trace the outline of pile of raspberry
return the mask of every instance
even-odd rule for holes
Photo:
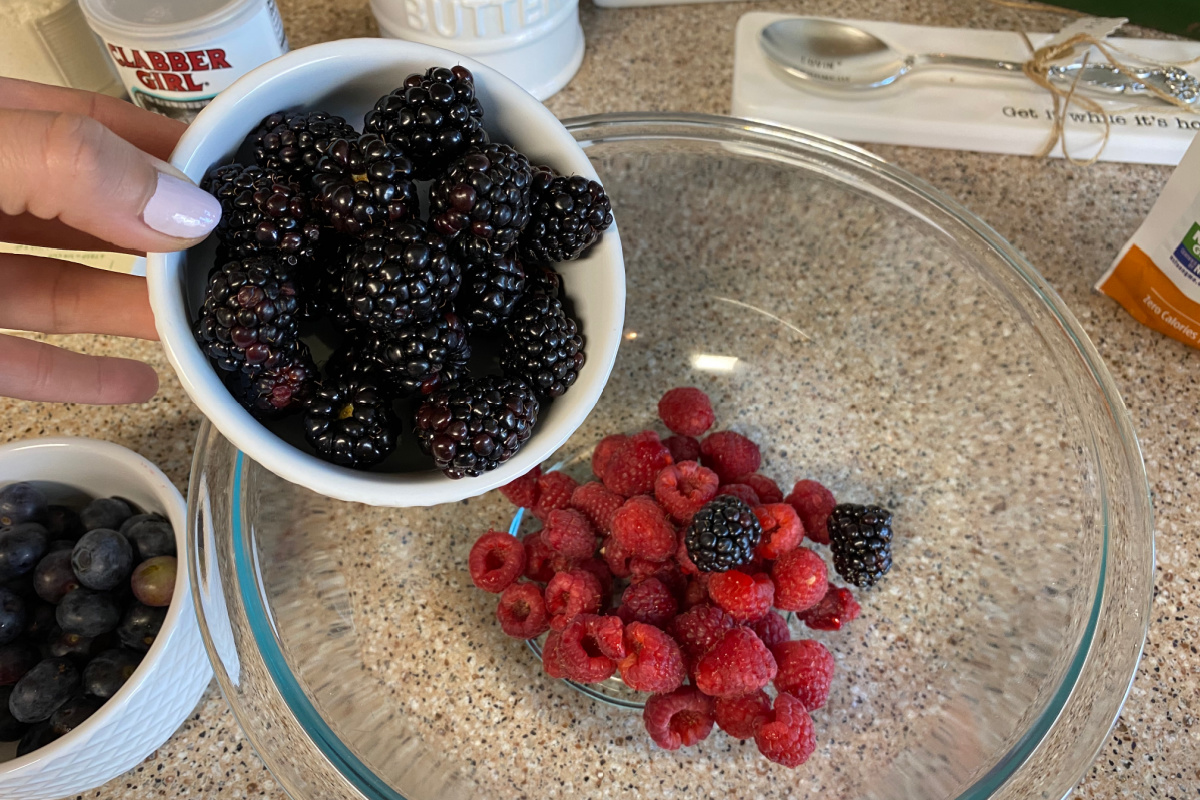
[[[581,484],[562,472],[536,469],[499,490],[513,503],[532,512],[543,527],[519,539],[494,529],[481,536],[470,551],[469,570],[476,587],[500,595],[496,615],[505,634],[526,640],[548,633],[542,648],[545,673],[580,683],[599,683],[617,675],[633,690],[649,693],[642,718],[653,741],[668,751],[699,743],[717,726],[736,739],[753,740],[766,759],[792,768],[804,764],[816,747],[811,712],[825,705],[834,675],[835,658],[822,643],[809,639],[793,640],[782,613],[793,612],[811,630],[837,630],[858,616],[860,607],[848,589],[830,584],[825,560],[801,541],[829,544],[826,522],[836,504],[832,493],[814,480],[799,480],[787,497],[772,479],[758,472],[762,458],[756,443],[734,431],[708,432],[716,420],[710,400],[701,390],[683,386],[667,392],[658,405],[659,416],[672,434],[662,440],[654,430],[604,437],[590,460],[595,479]],[[689,555],[689,540],[699,552],[695,531],[715,510],[734,522],[759,531],[738,543],[753,545],[749,561],[724,571],[701,571]]]

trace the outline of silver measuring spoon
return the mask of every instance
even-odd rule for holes
[[[791,18],[770,23],[760,32],[760,44],[767,57],[789,76],[808,85],[837,90],[860,91],[889,86],[916,69],[927,68],[968,69],[1021,76],[1021,63],[940,53],[905,55],[872,34],[850,24],[819,18]],[[1127,97],[1162,102],[1147,87],[1152,86],[1186,104],[1200,103],[1200,81],[1182,69],[1131,68],[1137,79],[1133,80],[1110,64],[1090,63],[1050,67],[1049,79],[1066,87],[1075,82],[1076,91],[1106,97]]]

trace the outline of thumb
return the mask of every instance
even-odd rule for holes
[[[55,219],[124,248],[158,252],[183,249],[206,237],[220,219],[220,203],[166,163],[148,155],[91,118],[77,114],[19,110],[0,110],[0,212],[11,215],[26,213],[45,219]]]

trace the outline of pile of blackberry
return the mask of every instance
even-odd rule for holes
[[[380,467],[403,440],[416,443],[435,467],[451,478],[477,476],[509,460],[531,435],[540,413],[574,384],[585,361],[584,337],[572,313],[568,289],[553,263],[578,259],[612,223],[611,203],[599,183],[537,165],[506,143],[490,141],[471,71],[456,65],[413,74],[366,113],[361,134],[343,118],[321,111],[278,111],[251,130],[241,151],[246,160],[213,167],[201,184],[222,202],[216,261],[194,329],[197,340],[235,399],[260,421],[302,414],[304,436],[317,457],[354,469]],[[311,354],[333,353],[322,363]]]

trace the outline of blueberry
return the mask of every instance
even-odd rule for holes
[[[19,740],[28,728],[26,724],[21,722],[11,715],[8,705],[9,698],[13,690],[13,686],[0,686],[0,742],[10,742]]]
[[[25,601],[19,596],[7,588],[0,588],[0,646],[12,642],[25,631],[27,624],[27,609]]]
[[[142,653],[123,648],[115,648],[103,652],[91,660],[84,669],[83,678],[83,688],[88,694],[104,699],[112,697],[135,672],[143,657]]]
[[[118,529],[121,534],[128,536],[130,529],[136,525],[150,520],[165,521],[165,519],[161,514],[155,513],[140,513],[132,516],[125,520]]]
[[[48,511],[47,521],[45,525],[51,536],[56,539],[77,540],[85,531],[78,513],[72,509],[62,505],[50,505]]]
[[[66,595],[57,607],[56,620],[59,626],[64,632],[77,634],[81,636],[96,636],[115,629],[121,621],[121,613],[118,604],[110,593],[80,588]]]
[[[6,588],[15,594],[25,599],[30,599],[35,598],[33,572],[31,571],[14,578],[6,582],[0,583],[0,587]]]
[[[152,646],[161,628],[167,612],[167,608],[153,608],[139,602],[133,604],[125,613],[117,630],[121,643],[127,647],[145,652]]]
[[[81,522],[86,531],[104,528],[118,530],[125,521],[135,513],[126,501],[115,497],[96,499],[88,504],[79,514]]]
[[[72,552],[67,549],[49,552],[38,564],[33,574],[34,588],[38,597],[47,602],[57,604],[70,592],[78,588],[80,583],[72,568]]]
[[[53,731],[48,721],[29,728],[18,744],[16,755],[20,757],[34,751],[59,738]]]
[[[136,553],[136,559],[140,561],[159,556],[173,556],[177,554],[175,534],[169,522],[159,517],[141,521],[121,531],[127,536]]]
[[[48,658],[70,658],[78,664],[83,663],[111,645],[112,638],[110,634],[105,634],[95,637],[84,637],[71,633],[61,632],[58,636],[51,639],[44,645],[42,651],[44,656]]]
[[[0,686],[11,685],[15,684],[40,661],[40,655],[37,648],[31,643],[26,641],[18,641],[5,645],[0,645]]]
[[[40,522],[45,520],[47,515],[47,500],[40,490],[28,483],[14,483],[0,489],[0,527],[9,527],[28,522]]]
[[[98,590],[112,589],[128,579],[133,567],[133,552],[128,540],[114,529],[100,528],[88,532],[78,541],[72,553],[72,567],[81,584],[86,587]]]
[[[21,523],[0,531],[0,584],[4,583],[33,571],[37,563],[45,554],[49,540],[48,531],[39,523]]]
[[[44,642],[61,632],[57,623],[55,606],[36,597],[27,603],[28,620],[26,630],[26,635],[32,642]]]
[[[56,710],[49,720],[52,729],[56,735],[61,736],[66,734],[73,730],[98,710],[102,706],[102,701],[96,698],[79,695],[70,699]]]
[[[81,688],[81,674],[72,661],[65,658],[50,658],[40,662],[16,683],[9,700],[10,711],[20,722],[33,723],[48,720],[53,713]]]

